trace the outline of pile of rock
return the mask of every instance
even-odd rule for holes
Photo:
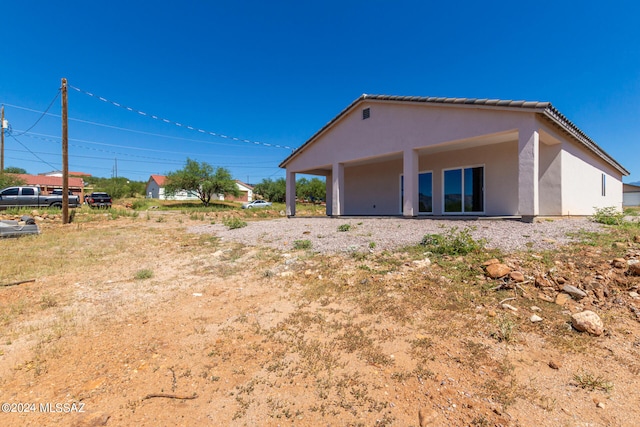
[[[625,248],[625,256],[602,262],[602,252],[596,248],[589,250],[576,260],[556,261],[554,267],[541,271],[527,271],[521,267],[522,262],[516,259],[505,260],[491,259],[482,264],[487,279],[495,281],[498,285],[494,289],[514,289],[522,291],[522,296],[532,299],[536,298],[551,303],[557,304],[568,310],[567,314],[571,314],[571,325],[578,331],[597,336],[603,334],[605,329],[602,321],[596,312],[612,304],[619,305],[626,305],[640,322],[640,250],[638,246],[640,236],[635,236],[633,242],[620,244],[619,248]],[[534,323],[544,320],[535,312],[530,320]],[[514,305],[500,303],[501,308],[513,311]],[[584,270],[592,272],[585,276]],[[531,284],[525,290],[524,284]]]
[[[62,216],[61,213],[52,214],[45,212],[40,213],[38,210],[32,210],[29,215],[34,218],[36,222],[50,222],[61,221]],[[0,213],[0,220],[14,220],[19,221],[24,214],[12,214]]]

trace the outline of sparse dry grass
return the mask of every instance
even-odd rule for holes
[[[68,226],[48,225],[40,236],[0,242],[3,258],[0,275],[10,281],[35,278],[35,285],[0,289],[0,354],[17,357],[9,375],[39,387],[71,378],[64,355],[94,352],[93,360],[84,367],[90,375],[108,378],[106,386],[91,392],[97,409],[116,398],[120,408],[129,408],[121,415],[133,424],[142,419],[147,404],[135,399],[135,394],[154,387],[165,392],[197,392],[210,398],[199,402],[229,424],[282,423],[316,425],[320,422],[357,425],[418,425],[417,409],[423,407],[436,412],[434,424],[491,425],[508,423],[499,414],[506,408],[517,418],[517,406],[525,402],[543,413],[564,407],[564,397],[539,391],[564,386],[540,375],[530,379],[548,361],[527,358],[527,335],[544,338],[545,350],[565,354],[567,358],[591,357],[605,351],[591,338],[569,329],[561,307],[540,301],[546,322],[532,326],[523,313],[532,302],[518,294],[521,312],[488,317],[486,312],[515,291],[494,291],[495,283],[484,279],[481,263],[495,253],[473,253],[464,257],[428,254],[419,246],[398,251],[331,256],[299,251],[286,255],[274,249],[247,247],[205,235],[190,235],[182,232],[191,221],[202,221],[201,213],[151,214],[149,221],[123,216],[114,219],[106,216]],[[599,373],[581,372],[573,381],[586,390],[618,392],[618,379],[606,379]],[[633,368],[635,347],[629,346],[611,358],[627,371]],[[545,260],[521,256],[528,269],[550,270]],[[429,256],[433,263],[427,268],[412,262]],[[165,424],[176,420],[160,410]],[[638,331],[634,324],[624,324],[624,330]],[[145,270],[149,280],[134,280]],[[535,297],[533,284],[522,285]],[[69,387],[81,388],[88,377]],[[125,399],[112,390],[127,390]],[[57,397],[54,391],[41,392],[51,398]],[[32,264],[19,269],[23,258]],[[29,390],[14,391],[21,397]]]

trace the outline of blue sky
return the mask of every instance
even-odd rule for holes
[[[145,182],[151,174],[164,174],[182,168],[187,157],[230,169],[235,178],[252,183],[285,175],[278,165],[291,151],[273,146],[297,147],[362,93],[549,101],[632,173],[624,182],[640,181],[640,3],[635,1],[565,1],[543,2],[497,1],[248,1],[81,1],[9,0],[2,3],[1,20],[0,99],[14,135],[5,137],[5,166],[21,167],[34,174],[60,168],[60,97],[55,100],[47,115],[41,115],[57,94],[63,76],[74,89],[69,90],[69,131],[70,169],[104,177],[118,175]],[[145,116],[113,105],[112,101],[149,115]],[[204,133],[177,126],[175,122],[201,129]],[[150,115],[168,119],[171,123],[151,119]],[[85,92],[100,96],[112,102],[103,102]],[[209,134],[236,137],[249,143]]]

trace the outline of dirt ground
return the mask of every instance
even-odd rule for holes
[[[488,278],[481,263],[495,254],[438,258],[417,250],[379,251],[345,254],[315,254],[312,249],[282,250],[241,245],[212,235],[186,233],[187,227],[204,222],[187,214],[154,212],[136,217],[76,216],[72,224],[42,223],[42,235],[0,240],[0,284],[35,280],[0,288],[0,426],[159,426],[163,425],[290,426],[635,426],[640,421],[640,323],[637,315],[639,278],[613,259],[640,259],[640,243],[630,238],[604,247],[585,245],[554,252],[525,252],[500,255],[500,262],[524,274],[524,282]],[[597,337],[571,328],[570,314],[588,309],[597,313],[605,324],[605,333]],[[588,297],[580,300],[557,298],[564,283],[587,290]],[[505,299],[514,310],[501,306]],[[530,321],[535,313],[542,321]]]

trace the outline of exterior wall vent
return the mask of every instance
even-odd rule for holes
[[[364,120],[369,118],[370,116],[370,108],[366,108],[362,110],[362,119]]]

